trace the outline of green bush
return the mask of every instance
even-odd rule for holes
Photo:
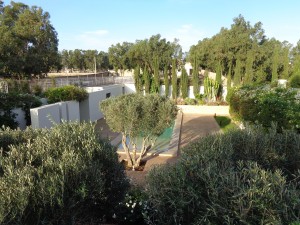
[[[118,162],[118,157],[116,151],[107,141],[99,139],[95,133],[93,124],[63,123],[49,130],[41,130],[39,134],[32,139],[28,138],[25,144],[11,145],[9,148],[9,154],[0,157],[1,166],[0,171],[0,224],[74,224],[78,222],[84,223],[93,220],[100,221],[111,216],[114,208],[123,198],[128,186],[128,182],[125,176],[122,165]],[[10,135],[14,132],[10,130]]]
[[[299,219],[300,213],[300,194],[298,186],[299,175],[297,171],[300,167],[296,164],[300,159],[300,136],[292,131],[280,134],[274,132],[266,133],[260,128],[256,129],[237,130],[221,135],[209,136],[187,146],[183,151],[181,158],[176,164],[159,166],[151,170],[147,178],[147,191],[150,203],[154,209],[150,217],[153,224],[272,224],[288,224]]]
[[[300,74],[295,74],[297,75],[294,75],[290,78],[289,83],[290,83],[290,87],[295,88],[300,88]]]
[[[31,124],[30,113],[30,108],[38,107],[42,104],[40,100],[36,97],[30,94],[7,93],[0,93],[0,126],[7,126],[13,128],[17,128],[18,125],[16,121],[14,120],[16,115],[11,111],[15,108],[22,108],[25,113],[26,124],[29,125]]]
[[[52,88],[48,89],[45,93],[45,95],[48,99],[49,104],[50,103],[53,103],[63,101],[67,101],[74,100],[79,102],[85,100],[88,96],[88,94],[86,90],[82,88],[70,85],[66,86],[56,88]]]
[[[230,106],[230,115],[236,119],[252,123],[253,124],[260,124],[267,128],[271,127],[273,123],[277,124],[278,131],[280,132],[284,129],[294,129],[299,130],[300,118],[299,105],[299,101],[296,92],[290,89],[274,88],[273,89],[263,86],[258,87],[243,87],[239,89],[235,89],[233,93],[231,94],[229,102]]]

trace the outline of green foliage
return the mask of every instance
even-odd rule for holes
[[[10,128],[6,126],[2,126],[2,127],[0,130],[0,148],[2,152],[0,152],[6,154],[9,152],[10,146],[10,145],[14,145],[14,146],[23,144],[27,142],[29,140],[36,138],[36,136],[42,131],[35,129],[30,128],[32,127],[28,127],[24,130],[20,130],[20,129],[13,130]]]
[[[148,197],[144,191],[139,189],[140,188],[133,188],[126,194],[125,199],[121,202],[120,202],[116,208],[115,217],[117,219],[115,219],[118,224],[131,225],[143,225],[147,224],[146,221],[148,220],[149,212],[151,209],[148,203]]]
[[[214,117],[216,121],[220,127],[223,132],[227,132],[232,129],[236,129],[238,128],[237,125],[235,125],[229,117],[225,116],[216,116]]]
[[[134,71],[134,79],[136,91],[138,93],[142,93],[143,91],[143,86],[142,75],[140,73],[140,68],[141,67],[137,66]]]
[[[50,17],[49,13],[43,11],[42,8],[34,6],[30,7],[27,4],[12,2],[5,6],[1,6],[1,14],[0,21],[1,25],[0,34],[0,49],[1,55],[0,66],[0,75],[8,75],[17,77],[24,76],[30,77],[36,75],[43,76],[50,71],[50,68],[59,67],[58,44],[57,34],[50,22]]]
[[[85,223],[94,220],[101,221],[104,217],[109,218],[114,208],[123,197],[128,187],[128,183],[122,166],[118,161],[118,157],[114,148],[106,141],[100,139],[95,133],[94,125],[85,123],[63,123],[49,130],[32,131],[27,134],[25,143],[23,145],[25,135],[15,131],[3,131],[13,145],[9,146],[9,154],[0,157],[1,164],[0,185],[0,223],[4,225],[15,224],[76,224],[80,222]]]
[[[277,46],[274,50],[272,65],[272,77],[271,81],[273,82],[278,80],[278,72],[279,56],[279,50]]]
[[[0,126],[7,126],[12,128],[16,128],[18,125],[16,121],[14,120],[16,115],[11,111],[16,108],[21,108],[25,113],[26,124],[29,125],[31,124],[30,113],[30,108],[41,106],[41,101],[36,97],[30,94],[5,93],[0,93],[0,111],[2,112],[0,115]]]
[[[105,116],[106,121],[112,131],[122,133],[123,138],[122,143],[124,149],[127,153],[128,166],[139,166],[141,160],[154,144],[153,142],[166,128],[170,126],[177,114],[177,109],[175,104],[170,100],[155,94],[151,94],[144,96],[137,94],[129,94],[116,97],[117,98],[110,98],[100,103],[100,109]],[[140,157],[136,158],[135,148],[131,154],[130,156],[128,144],[126,141],[127,137],[130,141],[132,146],[136,146],[136,137],[142,137],[143,141],[143,145],[140,152]]]
[[[189,80],[188,77],[186,70],[183,66],[182,69],[181,77],[180,81],[181,87],[181,93],[183,99],[184,97],[184,99],[188,97]]]
[[[300,117],[299,110],[299,102],[296,92],[288,89],[284,89],[278,88],[271,89],[265,86],[261,86],[253,87],[249,86],[238,89],[233,90],[233,93],[230,94],[229,105],[230,103],[230,112],[232,116],[236,118],[241,120],[260,124],[267,128],[272,126],[272,123],[276,123],[279,132],[283,129],[294,129],[299,130]]]
[[[176,66],[176,59],[173,59],[172,62],[172,98],[175,99],[177,98],[177,91],[178,93],[177,85],[178,87],[177,83],[177,79]]]
[[[234,86],[240,86],[241,82],[241,65],[242,67],[240,59],[237,59],[234,71],[234,78],[233,80]]]
[[[144,82],[145,93],[148,94],[150,93],[151,82],[151,78],[147,68],[145,67],[143,72],[143,76]]]
[[[150,93],[159,93],[160,86],[160,82],[159,67],[159,61],[157,56],[154,60],[154,67],[153,82],[153,88],[154,86],[153,90],[154,88],[153,92]]]
[[[195,97],[198,93],[199,95],[199,86],[200,88],[199,81],[199,68],[198,61],[196,57],[194,57],[193,70],[192,78],[193,88],[193,93]]]
[[[169,76],[167,67],[165,67],[164,70],[164,78],[165,92],[165,97],[169,97],[169,85],[170,81],[169,80]]]
[[[215,135],[202,138],[183,149],[181,157],[177,163],[172,165],[164,165],[156,167],[149,172],[147,179],[148,184],[147,189],[150,203],[155,209],[150,216],[153,224],[245,224],[287,224],[299,220],[300,194],[297,182],[299,175],[297,171],[298,166],[296,162],[299,158],[300,138],[298,134],[291,132],[280,134],[273,131],[266,133],[261,129],[247,130],[234,130],[223,135]]]
[[[208,77],[207,77],[205,78],[204,79],[204,89],[205,95],[207,99],[209,102],[212,101],[216,101],[216,98],[219,90],[220,84],[213,80]]]
[[[63,101],[69,101],[74,100],[79,102],[85,100],[88,96],[88,94],[86,90],[82,88],[70,85],[61,87],[54,88],[50,88],[45,92],[45,96],[48,98],[48,102],[51,103],[53,103]]]
[[[298,74],[296,74],[291,77],[289,81],[289,83],[290,87],[295,88],[300,88],[300,73]]]
[[[246,65],[245,72],[245,76],[243,84],[245,85],[249,85],[253,83],[253,67],[254,57],[254,53],[252,51],[248,51],[247,54]]]

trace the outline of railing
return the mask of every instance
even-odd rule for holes
[[[107,77],[103,76],[87,75],[83,75],[85,76],[68,77],[70,76],[62,77],[55,77],[51,78],[39,79],[31,80],[30,82],[30,86],[33,87],[34,85],[38,85],[42,87],[43,90],[46,90],[51,87],[59,87],[67,85],[74,85],[82,87],[87,87],[100,86],[114,84],[130,83],[134,83],[134,81],[132,77],[119,77],[111,76]]]

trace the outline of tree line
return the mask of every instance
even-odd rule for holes
[[[294,48],[288,41],[280,42],[274,38],[268,39],[265,34],[260,21],[253,26],[242,17],[244,16],[240,15],[233,19],[233,23],[230,28],[221,28],[219,33],[210,38],[206,38],[200,41],[195,45],[190,48],[188,60],[192,63],[194,67],[200,67],[217,73],[227,77],[228,81],[228,85],[235,84],[233,85],[249,84],[254,82],[259,83],[267,81],[274,81],[278,79],[287,79],[293,74],[299,73],[300,57],[300,40]]]
[[[128,42],[118,43],[109,47],[108,52],[93,50],[83,50],[79,49],[58,51],[58,42],[57,33],[51,23],[49,13],[44,11],[39,7],[34,6],[30,7],[25,4],[12,2],[6,6],[0,1],[0,76],[29,77],[46,75],[50,71],[73,70],[82,71],[88,71],[114,69],[122,74],[125,69],[135,69],[135,79],[138,91],[144,86],[147,92],[158,90],[160,79],[164,79],[168,86],[170,80],[174,85],[177,81],[171,75],[181,69],[185,61],[191,62],[194,69],[192,79],[195,86],[199,85],[198,70],[203,69],[216,72],[219,84],[223,76],[227,77],[228,85],[240,85],[254,82],[258,83],[276,80],[282,78],[287,79],[294,74],[300,74],[300,40],[294,48],[288,41],[281,42],[273,38],[267,38],[260,21],[252,25],[241,15],[233,19],[233,23],[230,28],[221,28],[220,32],[210,38],[205,38],[191,47],[188,53],[183,54],[177,39],[171,42],[157,34],[143,40],[137,40],[133,43]]]

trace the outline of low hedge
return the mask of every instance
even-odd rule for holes
[[[24,144],[23,136],[16,140],[21,135],[16,131],[9,131],[7,136],[11,135],[12,145],[8,149],[8,153],[0,156],[0,224],[21,224],[25,225],[38,224],[76,224],[94,221],[101,221],[112,216],[114,207],[122,200],[129,185],[122,166],[118,161],[118,157],[114,148],[106,141],[100,139],[95,133],[94,126],[89,123],[63,123],[49,130],[40,130],[36,136],[29,137]],[[2,147],[7,147],[6,143],[0,143]],[[8,131],[0,131],[5,133]]]
[[[149,196],[149,203],[154,209],[149,217],[152,224],[174,225],[179,224],[290,224],[300,219],[300,198],[298,164],[300,157],[300,136],[293,132],[277,133],[273,130],[267,133],[260,129],[235,130],[222,135],[209,136],[189,145],[184,149],[180,159],[176,164],[159,166],[150,171],[147,178],[147,192]]]
[[[85,100],[88,96],[88,94],[86,90],[82,88],[70,85],[68,85],[66,86],[61,87],[49,88],[45,93],[46,98],[47,96],[48,102],[49,103],[54,103],[62,101],[69,101],[74,100],[79,102]]]

